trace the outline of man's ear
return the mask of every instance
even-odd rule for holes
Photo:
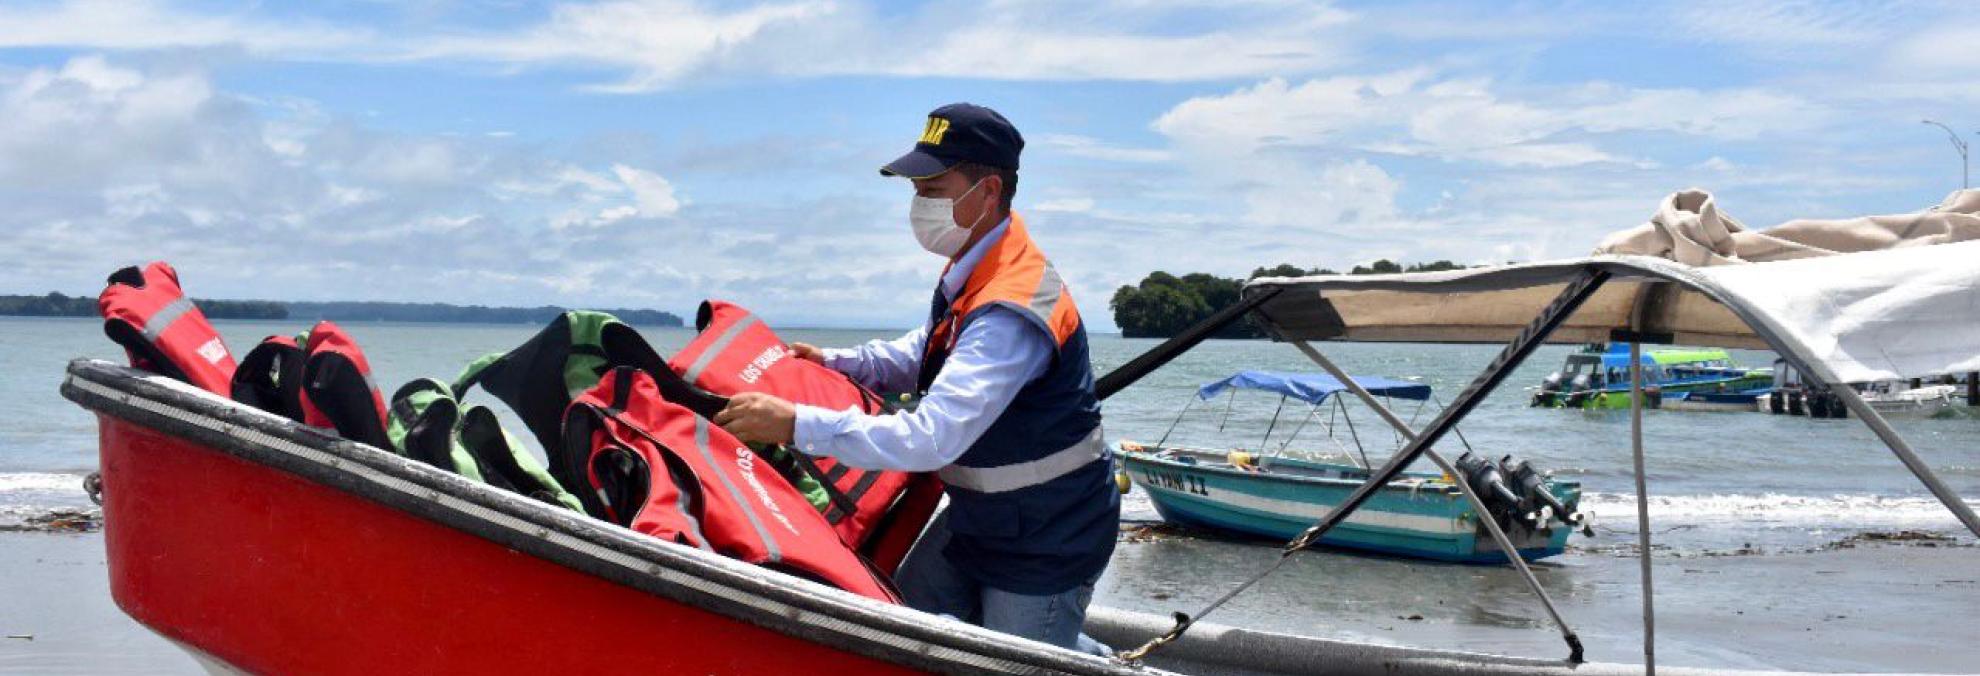
[[[981,190],[989,194],[989,201],[985,208],[985,212],[995,213],[1001,209],[1003,188],[1003,179],[1001,175],[996,173],[990,173],[984,179]]]

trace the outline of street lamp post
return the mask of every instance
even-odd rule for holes
[[[1951,142],[1962,159],[1962,189],[1970,188],[1970,172],[1968,162],[1969,144],[1962,139],[1947,125],[1927,118],[1921,123],[1937,126],[1946,131]]]

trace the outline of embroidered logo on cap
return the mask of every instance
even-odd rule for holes
[[[925,127],[919,142],[931,145],[940,145],[943,137],[950,127],[950,123],[947,119],[936,117],[930,117]]]

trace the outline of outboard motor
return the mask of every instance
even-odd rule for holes
[[[1520,511],[1531,523],[1538,525],[1546,523],[1546,515],[1540,512],[1545,509],[1566,523],[1580,526],[1586,535],[1592,536],[1592,530],[1584,513],[1574,511],[1552,494],[1549,483],[1543,473],[1528,461],[1515,459],[1509,455],[1501,460],[1501,468],[1516,492],[1522,496]]]
[[[1558,370],[1547,375],[1530,401],[1530,406],[1536,407],[1553,405],[1562,392],[1562,386],[1564,375]]]
[[[1455,466],[1465,480],[1487,505],[1494,515],[1502,518],[1516,514],[1522,501],[1520,497],[1507,486],[1497,467],[1490,460],[1477,457],[1467,451],[1457,459]]]
[[[1570,408],[1580,407],[1586,399],[1596,393],[1597,387],[1594,377],[1590,374],[1580,374],[1573,377],[1568,386],[1568,391],[1565,405]]]

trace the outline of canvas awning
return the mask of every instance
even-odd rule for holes
[[[1252,389],[1274,392],[1316,405],[1322,403],[1333,394],[1347,390],[1347,386],[1332,376],[1325,374],[1247,370],[1201,386],[1198,391],[1199,398],[1208,400],[1230,389]],[[1421,401],[1430,398],[1431,389],[1427,384],[1377,377],[1353,376],[1353,380],[1371,393],[1380,396]]]
[[[1980,371],[1980,240],[1763,263],[1698,268],[1648,256],[1610,256],[1434,273],[1255,279],[1245,287],[1246,296],[1277,290],[1255,310],[1281,339],[1469,343],[1504,343],[1515,337],[1569,282],[1595,270],[1614,275],[1547,339],[1559,343],[1607,342],[1614,328],[1667,336],[1673,344],[1777,350],[1828,382],[1859,382]]]

